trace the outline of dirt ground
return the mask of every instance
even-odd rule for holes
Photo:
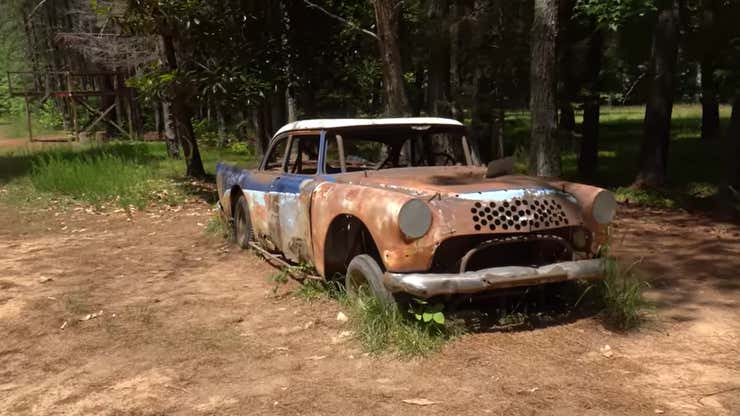
[[[387,414],[422,415],[739,415],[740,406],[740,227],[685,213],[623,208],[616,226],[617,253],[626,258],[645,258],[641,266],[655,281],[650,296],[659,303],[655,318],[637,333],[621,334],[607,330],[596,316],[527,331],[467,334],[447,345],[442,352],[425,359],[406,360],[387,356],[367,356],[354,339],[338,336],[347,326],[335,319],[340,306],[328,300],[309,303],[288,294],[274,297],[269,277],[275,270],[262,260],[203,232],[212,210],[205,202],[192,202],[180,209],[154,209],[129,216],[122,212],[99,214],[83,208],[22,211],[6,205],[0,208],[0,415],[143,415],[184,414],[222,415],[243,414],[266,415]],[[409,399],[425,399],[436,403],[424,406],[403,402]],[[602,353],[609,344],[612,355]],[[294,282],[280,294],[296,287]]]

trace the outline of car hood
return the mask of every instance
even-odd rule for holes
[[[556,190],[547,182],[539,178],[521,175],[509,175],[492,178],[485,178],[486,169],[482,167],[454,166],[445,167],[425,167],[399,168],[370,171],[355,172],[334,175],[335,180],[340,183],[344,183],[381,188],[417,196],[438,194],[445,195],[474,197],[477,193],[483,196],[486,192],[506,190]]]

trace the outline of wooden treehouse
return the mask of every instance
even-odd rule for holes
[[[19,71],[6,73],[11,96],[24,97],[29,141],[34,142],[32,115],[33,106],[41,107],[50,99],[55,100],[64,115],[65,127],[71,133],[66,140],[80,141],[80,137],[89,137],[101,123],[117,131],[124,137],[133,139],[135,135],[133,120],[134,90],[125,85],[126,74],[116,72],[65,72],[51,71],[46,72]]]

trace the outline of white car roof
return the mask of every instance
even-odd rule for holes
[[[453,119],[432,117],[410,117],[408,118],[386,118],[364,119],[317,119],[297,121],[287,124],[278,130],[275,136],[279,135],[286,132],[298,130],[322,130],[338,128],[376,126],[431,125],[464,126],[461,122]]]

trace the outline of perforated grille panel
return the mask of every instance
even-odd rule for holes
[[[566,215],[560,202],[555,199],[547,198],[520,199],[515,198],[507,201],[489,202],[478,201],[474,203],[470,211],[472,215],[473,226],[476,231],[505,231],[512,232],[551,228],[569,225]]]

